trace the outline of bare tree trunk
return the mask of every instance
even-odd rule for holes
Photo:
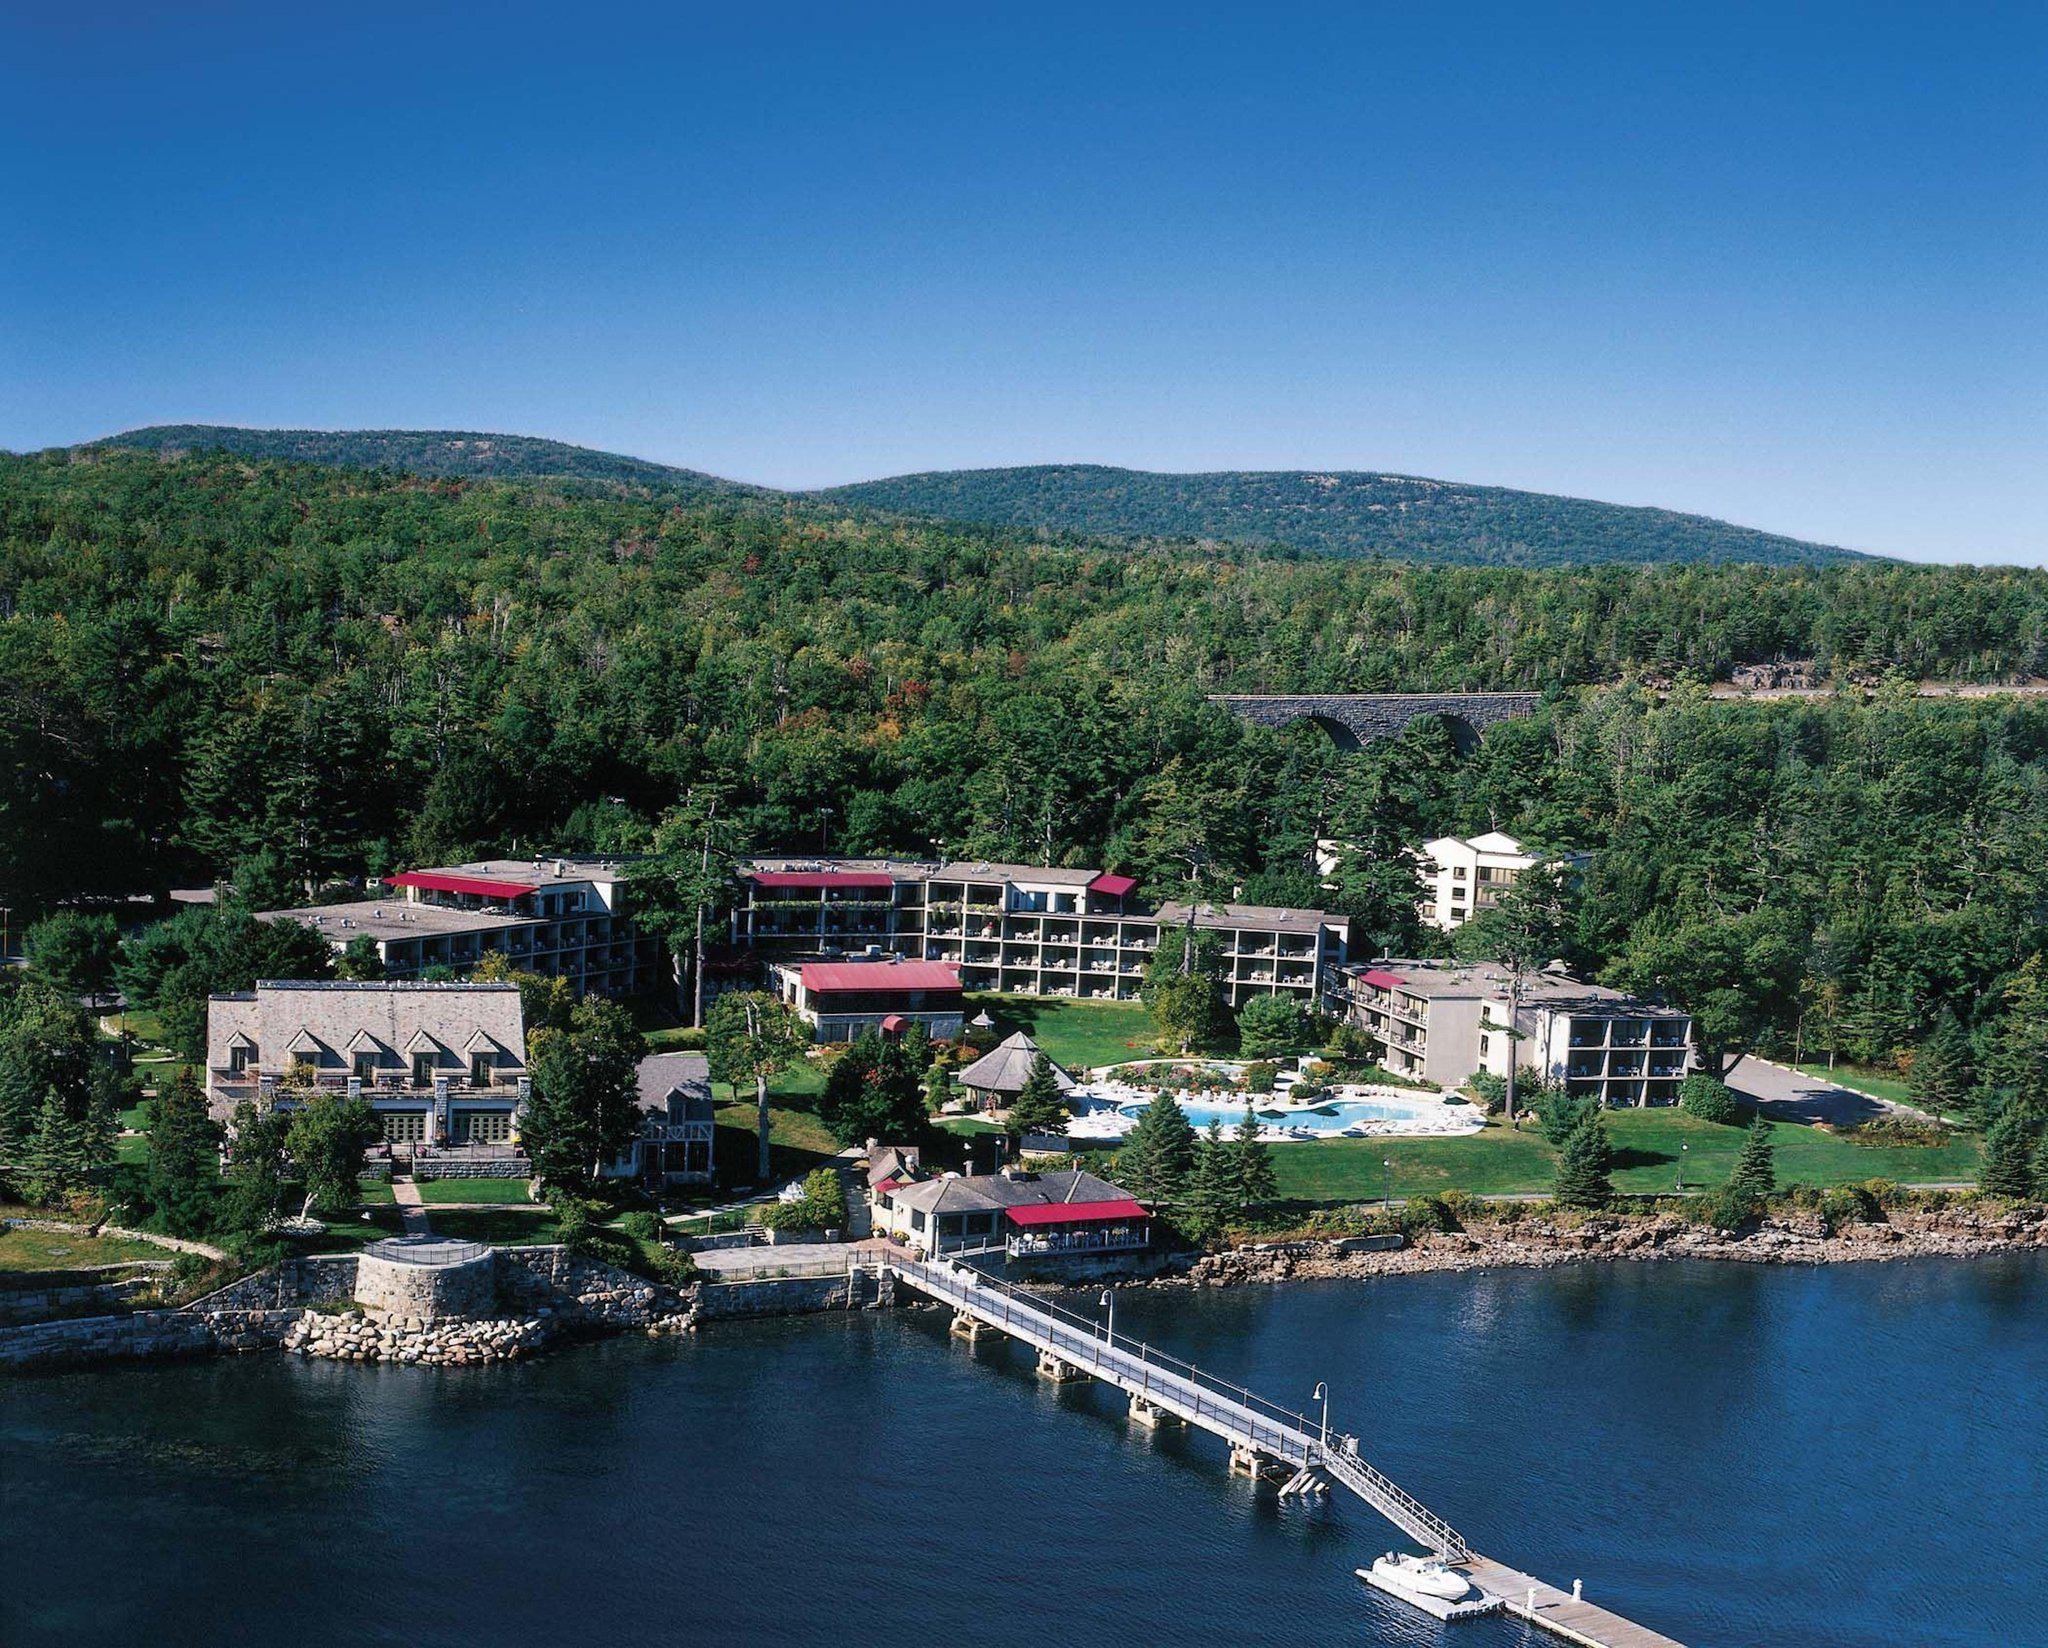
[[[767,1077],[757,1073],[757,1116],[759,1133],[758,1144],[758,1178],[765,1187],[771,1176],[770,1145],[770,1122]]]

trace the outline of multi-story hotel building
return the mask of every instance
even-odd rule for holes
[[[1582,867],[1589,859],[1584,854],[1549,857],[1525,850],[1521,842],[1503,832],[1493,831],[1469,838],[1443,837],[1425,843],[1418,856],[1424,891],[1418,910],[1423,920],[1445,931],[1454,930],[1494,906],[1522,873],[1540,863],[1551,863],[1568,870]]]
[[[1324,972],[1346,959],[1347,922],[1320,911],[1216,903],[1140,905],[1132,898],[1136,883],[1129,877],[1088,870],[970,862],[921,863],[878,859],[763,859],[748,867],[729,928],[735,946],[765,956],[889,954],[956,965],[964,990],[1091,999],[1134,999],[1154,952],[1191,928],[1219,939],[1224,991],[1233,1008],[1257,994],[1292,993],[1313,1005],[1320,997]]]
[[[486,860],[442,868],[410,871],[385,878],[390,897],[261,913],[260,920],[294,920],[315,928],[340,952],[361,937],[373,941],[389,979],[414,979],[437,965],[466,973],[489,954],[504,954],[518,970],[565,978],[576,991],[623,997],[653,986],[662,976],[659,942],[636,932],[627,909],[625,870],[613,860],[550,857],[527,860]]]
[[[1384,1044],[1386,1068],[1450,1089],[1482,1070],[1505,1076],[1511,1058],[1571,1092],[1615,1105],[1675,1103],[1679,1083],[1696,1059],[1690,1015],[1550,970],[1523,976],[1515,1018],[1518,1038],[1507,1035],[1511,975],[1501,966],[1421,960],[1387,960],[1339,968],[1333,1004]]]

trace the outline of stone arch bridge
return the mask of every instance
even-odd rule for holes
[[[1341,749],[1358,749],[1368,742],[1401,734],[1414,720],[1439,716],[1448,723],[1461,748],[1470,748],[1486,728],[1502,720],[1533,714],[1543,699],[1538,692],[1468,692],[1462,693],[1262,694],[1214,694],[1210,699],[1255,724],[1276,729],[1306,720],[1321,728]]]

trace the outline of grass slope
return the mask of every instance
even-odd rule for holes
[[[1293,471],[1172,474],[1084,464],[913,474],[832,489],[816,495],[846,504],[987,525],[1051,530],[1114,538],[1204,539],[1279,546],[1317,554],[1483,565],[1542,566],[1566,564],[1728,561],[1791,566],[1861,559],[1856,553],[1673,511],[1389,474]]]

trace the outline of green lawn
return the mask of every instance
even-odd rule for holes
[[[171,1250],[132,1240],[33,1230],[11,1229],[0,1231],[0,1272],[19,1273],[72,1270],[138,1260],[166,1260],[176,1257]]]
[[[1152,1024],[1141,1003],[970,994],[966,999],[968,1019],[985,1009],[995,1022],[998,1039],[1022,1028],[1056,1061],[1073,1071],[1148,1057],[1155,1052]]]
[[[389,1179],[365,1176],[358,1179],[359,1200],[367,1206],[388,1206],[394,1204],[394,1195]]]
[[[1801,1072],[1827,1081],[1841,1087],[1914,1108],[1924,1108],[1914,1096],[1908,1083],[1895,1074],[1882,1072],[1844,1062],[1832,1070],[1824,1064],[1804,1063],[1796,1066]]]
[[[1457,1189],[1473,1194],[1548,1195],[1554,1180],[1554,1153],[1538,1131],[1515,1132],[1494,1121],[1482,1133],[1462,1139],[1335,1140],[1272,1146],[1280,1195],[1303,1202],[1330,1204],[1378,1199],[1389,1182],[1395,1198]],[[1688,1190],[1724,1183],[1744,1140],[1743,1130],[1704,1123],[1671,1108],[1612,1110],[1606,1119],[1618,1158],[1612,1181],[1624,1193],[1645,1194],[1675,1190],[1681,1159]],[[1796,1182],[1826,1186],[1886,1177],[1900,1182],[1974,1182],[1978,1160],[1976,1140],[1967,1136],[1933,1148],[1858,1145],[1814,1127],[1778,1124],[1773,1132],[1780,1185]]]
[[[430,1217],[434,1232],[442,1237],[500,1245],[523,1245],[551,1243],[559,1239],[559,1229],[552,1213],[536,1209],[507,1209],[437,1211]]]
[[[437,1179],[418,1182],[417,1187],[422,1202],[429,1205],[452,1203],[486,1203],[531,1206],[527,1179]]]

